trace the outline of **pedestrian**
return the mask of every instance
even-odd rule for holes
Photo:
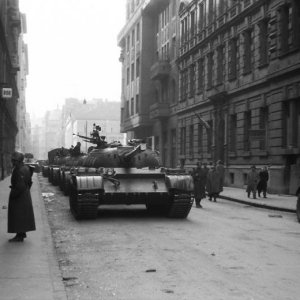
[[[261,192],[263,193],[263,197],[266,198],[267,188],[267,183],[269,179],[269,175],[268,170],[266,166],[265,165],[259,173],[259,181],[257,187],[258,196],[260,197]]]
[[[194,182],[194,193],[196,205],[197,208],[202,208],[202,205],[200,204],[201,200],[205,198],[205,192],[206,180],[207,178],[205,170],[202,168],[202,164],[199,162],[197,162],[197,165],[192,174],[192,175]]]
[[[225,170],[223,162],[220,160],[219,161],[218,159],[216,168],[217,172],[219,172],[221,179],[221,191],[223,191],[224,182],[225,176]]]
[[[258,173],[256,170],[256,166],[254,165],[252,165],[250,170],[247,175],[247,194],[249,199],[250,197],[251,191],[253,194],[253,199],[256,199],[257,183],[258,185],[259,177]]]
[[[209,196],[209,200],[212,201],[216,202],[216,199],[221,191],[221,177],[219,173],[218,171],[217,173],[216,166],[214,165],[212,165],[209,172],[208,171],[207,182],[207,187],[206,185],[208,196]]]
[[[22,242],[27,237],[26,232],[36,230],[35,223],[34,214],[31,197],[30,190],[32,183],[32,179],[33,169],[28,165],[24,165],[23,161],[25,156],[19,152],[14,152],[11,159],[13,167],[11,178],[11,189],[9,197],[8,210],[8,233],[16,233],[15,237],[10,239],[9,242]]]

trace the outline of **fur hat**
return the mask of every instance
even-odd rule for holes
[[[23,162],[24,158],[24,154],[20,152],[15,151],[12,155],[11,159],[14,160],[21,162]]]

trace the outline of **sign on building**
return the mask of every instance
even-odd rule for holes
[[[2,88],[2,98],[12,98],[12,88]]]

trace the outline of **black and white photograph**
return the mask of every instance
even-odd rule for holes
[[[300,0],[0,0],[0,300],[300,300]]]

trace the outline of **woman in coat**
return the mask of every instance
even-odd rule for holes
[[[34,231],[36,229],[34,215],[30,190],[32,183],[31,176],[32,178],[32,171],[29,166],[23,164],[24,155],[18,152],[14,152],[12,156],[13,171],[11,178],[11,189],[9,197],[8,210],[8,233],[16,233],[15,237],[9,240],[11,242],[23,242],[23,240],[26,236],[26,232],[30,231]]]

